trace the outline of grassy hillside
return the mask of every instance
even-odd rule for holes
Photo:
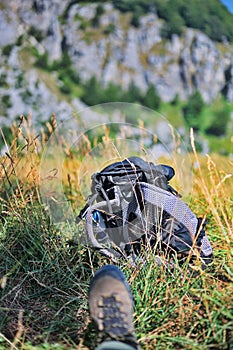
[[[95,331],[88,314],[87,293],[89,282],[95,271],[108,261],[90,248],[79,243],[77,239],[84,226],[72,223],[55,226],[50,220],[46,207],[42,204],[39,192],[39,169],[43,147],[56,126],[54,118],[38,137],[30,125],[30,121],[22,120],[20,126],[12,129],[12,142],[5,156],[0,157],[1,194],[0,237],[0,279],[1,291],[0,314],[0,349],[58,349],[93,349],[95,341]],[[200,157],[195,150],[195,141],[191,134],[192,151],[190,155],[192,161],[194,174],[193,191],[189,199],[189,204],[196,215],[208,218],[207,232],[214,249],[214,262],[203,272],[200,268],[199,262],[191,272],[187,265],[179,266],[177,262],[173,271],[155,264],[153,251],[146,256],[146,264],[133,267],[125,260],[120,261],[119,265],[127,275],[135,300],[135,309],[134,318],[137,335],[143,349],[230,349],[233,345],[233,304],[232,300],[233,288],[233,225],[232,206],[233,194],[232,171],[232,160],[224,156]],[[88,149],[86,146],[82,156],[68,153],[63,170],[63,185],[67,196],[76,212],[84,205],[77,179],[77,172]],[[103,141],[103,145],[104,163],[108,154]],[[90,159],[89,168],[95,168]]]

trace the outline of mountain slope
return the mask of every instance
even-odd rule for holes
[[[1,124],[10,124],[11,120],[21,113],[28,114],[30,111],[37,120],[47,120],[52,112],[69,117],[73,110],[81,109],[82,85],[94,75],[105,87],[110,81],[126,90],[132,82],[144,92],[152,85],[163,101],[171,101],[178,95],[183,101],[197,89],[207,103],[211,101],[220,93],[225,95],[229,102],[233,102],[233,46],[225,39],[221,42],[214,42],[205,34],[197,29],[182,27],[181,35],[173,34],[167,40],[164,36],[164,30],[170,23],[160,18],[162,13],[158,11],[159,0],[154,1],[158,8],[149,6],[147,1],[137,1],[138,5],[143,4],[147,10],[138,14],[138,22],[134,23],[132,13],[119,7],[125,2],[89,3],[81,4],[76,1],[47,1],[37,0],[30,2],[23,0],[14,0],[10,2],[3,0],[0,9],[0,17],[3,34],[0,38],[1,55],[0,60],[0,91],[3,103],[0,109]]]

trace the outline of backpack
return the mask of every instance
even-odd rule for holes
[[[164,251],[167,255],[176,254],[181,260],[188,256],[193,259],[198,255],[201,259],[204,268],[212,259],[212,247],[205,233],[204,224],[201,218],[197,218],[187,205],[182,201],[177,191],[169,185],[169,181],[174,177],[176,171],[170,166],[161,164],[157,165],[149,163],[138,157],[130,157],[122,161],[113,163],[102,170],[92,175],[91,194],[85,206],[80,212],[78,219],[85,219],[88,241],[104,255],[113,260],[119,259],[122,255],[135,259],[142,251],[142,247],[151,247],[156,252]]]

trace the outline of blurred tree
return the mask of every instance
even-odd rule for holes
[[[221,41],[225,38],[232,42],[233,40],[233,16],[223,5],[220,0],[196,0],[194,1],[180,0],[112,0],[114,7],[123,12],[133,12],[132,23],[135,27],[138,27],[140,22],[140,17],[155,9],[159,17],[165,20],[166,22],[163,27],[162,34],[164,38],[171,38],[173,33],[179,35],[181,34],[184,25],[194,28],[199,29],[207,34],[212,40]]]
[[[128,90],[124,91],[122,95],[122,101],[125,102],[133,103],[134,102],[138,102],[140,103],[142,99],[142,95],[140,89],[136,86],[134,82],[131,82],[128,88]]]
[[[104,14],[104,10],[105,11],[103,6],[102,4],[98,4],[96,8],[95,16],[93,17],[92,22],[92,26],[96,28],[99,26],[100,17]]]
[[[103,95],[103,102],[117,102],[121,101],[122,88],[118,85],[117,85],[112,82],[110,82],[104,90]]]
[[[192,127],[195,130],[200,130],[201,128],[201,113],[205,105],[201,95],[199,91],[195,91],[189,98],[186,105],[183,108],[183,115],[188,127]]]
[[[155,88],[152,84],[150,84],[145,94],[142,99],[142,104],[149,108],[154,109],[154,110],[158,109],[161,103],[161,100]]]
[[[134,8],[134,10],[132,14],[131,24],[135,27],[139,27],[140,23],[140,17],[142,17],[144,13],[144,11],[142,7],[138,5],[137,4]]]
[[[172,35],[175,34],[179,36],[182,34],[184,27],[184,21],[181,16],[177,13],[174,13],[171,8],[171,10],[168,10],[168,13],[170,13],[169,19],[165,22],[162,28],[161,34],[163,38],[167,39],[171,39]]]
[[[177,93],[171,102],[171,105],[176,106],[180,103],[180,99],[178,94]]]
[[[88,105],[94,105],[105,102],[104,101],[104,97],[103,99],[104,94],[102,85],[98,82],[95,76],[92,76],[84,85],[83,94],[81,98],[82,98],[83,102],[87,104]]]
[[[214,110],[210,118],[210,123],[209,127],[206,128],[206,132],[207,134],[211,134],[217,136],[222,136],[226,134],[227,133],[228,125],[228,124],[230,120],[230,109],[228,105],[229,104],[224,104],[219,108]]]

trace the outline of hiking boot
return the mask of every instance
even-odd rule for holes
[[[112,340],[122,342],[131,346],[136,349],[140,349],[136,339],[133,323],[133,301],[129,286],[122,271],[114,265],[107,265],[98,270],[90,284],[89,293],[89,307],[91,316],[97,327],[99,334],[98,341],[100,342]]]

